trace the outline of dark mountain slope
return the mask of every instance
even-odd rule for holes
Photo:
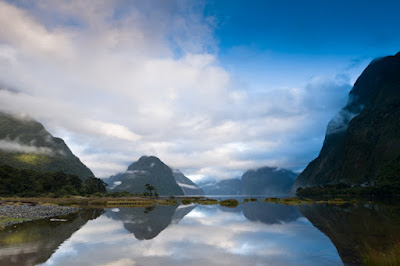
[[[297,175],[291,171],[284,169],[275,168],[267,167],[263,167],[255,170],[249,170],[243,174],[242,179],[242,194],[247,195],[286,195],[289,191]]]
[[[128,191],[134,194],[139,194],[145,192],[145,185],[149,184],[155,187],[160,195],[184,195],[184,194],[181,188],[176,182],[171,169],[155,156],[142,156],[138,161],[131,164],[126,172],[110,177],[109,182],[111,186],[111,190],[118,191]]]
[[[62,172],[79,176],[82,180],[94,175],[71,151],[62,139],[53,137],[43,126],[41,123],[26,117],[9,115],[0,112],[0,164],[11,166],[15,168],[33,170],[41,172]]]
[[[373,184],[378,181],[382,173],[386,171],[385,166],[400,156],[400,52],[395,56],[390,56],[372,61],[357,80],[350,94],[348,103],[328,125],[325,141],[318,157],[312,161],[298,178],[292,188],[293,193],[299,187],[317,186],[342,182],[351,185]]]

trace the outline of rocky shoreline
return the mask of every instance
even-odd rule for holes
[[[47,205],[33,205],[23,204],[21,205],[0,205],[0,228],[15,224],[36,220],[54,217],[67,215],[78,211],[80,208],[59,206]]]

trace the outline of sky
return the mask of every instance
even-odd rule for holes
[[[244,171],[264,166],[279,167],[301,172],[318,154],[322,146],[327,123],[346,104],[347,95],[357,78],[373,58],[396,54],[400,49],[400,1],[288,1],[242,1],[236,0],[202,1],[168,0],[128,1],[121,0],[87,1],[46,0],[30,1],[0,1],[0,111],[26,114],[39,121],[55,136],[63,138],[72,151],[101,179],[122,172],[142,155],[155,155],[171,167],[178,168],[194,181],[240,177]]]

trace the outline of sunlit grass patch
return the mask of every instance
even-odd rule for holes
[[[238,206],[239,202],[235,199],[227,199],[226,200],[222,200],[218,203],[222,206],[229,207],[234,207]]]
[[[109,200],[105,202],[107,203],[103,205],[105,205],[108,207],[119,207],[117,206],[124,207],[147,207],[152,206],[156,204],[156,201],[154,200],[150,200],[142,199],[144,200],[138,199],[124,199],[122,200]]]
[[[159,205],[178,205],[178,202],[176,200],[170,199],[166,199],[168,200],[158,200],[155,202]]]

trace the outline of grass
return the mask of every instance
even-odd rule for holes
[[[237,200],[231,199],[223,200],[219,201],[215,199],[200,197],[186,197],[178,199],[172,198],[129,197],[122,197],[118,198],[112,197],[92,197],[70,196],[72,197],[56,198],[45,197],[27,198],[2,198],[3,204],[15,204],[13,205],[26,204],[55,205],[62,206],[85,207],[97,207],[101,208],[112,207],[146,207],[156,205],[177,205],[181,203],[185,205],[192,204],[209,205],[236,206],[239,204]],[[288,206],[306,204],[321,204],[340,205],[350,203],[356,203],[355,200],[348,201],[339,198],[326,200],[314,200],[307,198],[292,197],[286,198],[269,197],[264,199],[264,202],[271,202],[277,204],[283,204]],[[255,198],[246,198],[243,202],[256,201],[258,200]]]
[[[219,204],[218,200],[214,199],[207,198],[201,197],[186,197],[181,199],[181,203],[185,205],[188,205],[193,203],[197,204],[206,205],[214,205]]]
[[[269,198],[265,198],[264,201],[267,202],[271,202],[277,204],[281,204],[289,206],[293,206],[305,204],[322,204],[337,205],[341,205],[351,203],[355,203],[358,201],[352,200],[344,200],[340,198],[331,199],[325,200],[315,200],[308,198],[291,197],[285,198],[280,198],[273,197]]]
[[[363,264],[365,265],[369,265],[373,266],[378,265],[376,266],[381,265],[396,266],[400,265],[400,241],[393,246],[386,250],[377,250],[370,248],[365,248],[361,255]]]
[[[0,217],[0,228],[4,228],[5,225],[9,223],[18,223],[27,221],[30,219],[22,218],[6,217]]]
[[[249,198],[251,199],[247,198],[244,198],[244,202],[246,202],[253,201],[251,202],[257,201],[257,198]]]
[[[3,203],[10,205],[10,204],[15,205],[26,204],[55,205],[62,206],[85,207],[98,207],[102,208],[107,207],[146,207],[156,205],[177,205],[180,203],[175,199],[152,198],[140,197],[123,197],[119,198],[111,197],[87,197],[89,198],[81,197],[55,198],[46,197],[28,198],[19,198],[3,198]],[[200,203],[209,204],[210,200],[203,200],[199,198],[193,198],[190,202],[194,201]]]
[[[227,199],[226,200],[222,200],[218,203],[222,206],[229,207],[234,207],[238,206],[239,202],[235,199]]]

